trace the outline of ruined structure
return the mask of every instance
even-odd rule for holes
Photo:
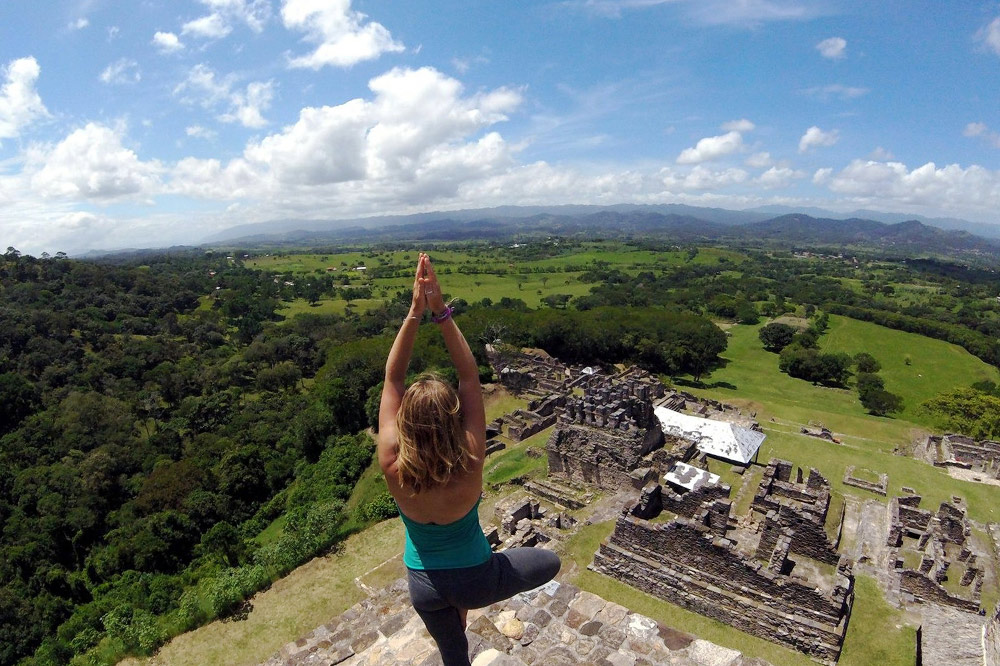
[[[984,629],[983,637],[984,659],[985,666],[1000,666],[1000,605],[998,603]]]
[[[889,531],[886,543],[890,548],[890,562],[899,577],[901,591],[907,595],[907,599],[919,603],[935,603],[974,613],[979,611],[984,572],[969,544],[970,527],[963,508],[952,503],[942,502],[936,514],[919,508],[920,496],[894,497],[889,502]],[[953,583],[945,586],[946,581]]]
[[[631,369],[609,378],[591,377],[583,390],[583,396],[568,396],[557,427],[547,443],[549,474],[613,490],[629,487],[641,488],[647,481],[658,478],[658,470],[667,469],[670,462],[689,459],[695,453],[693,444],[686,441],[664,452],[664,436],[654,416],[652,400],[665,394],[662,383],[648,381],[648,374]],[[651,455],[655,450],[659,455],[655,457]]]
[[[824,528],[829,507],[829,483],[813,469],[804,483],[800,471],[793,482],[790,463],[774,460],[768,466],[746,520],[737,525],[732,518],[728,485],[707,485],[685,494],[664,491],[657,483],[644,487],[637,504],[618,518],[613,534],[599,547],[592,568],[653,595],[765,639],[791,647],[827,664],[836,663],[845,635],[853,599],[853,575],[849,559],[836,555],[836,542],[827,538]],[[664,509],[677,515],[668,522],[657,522]]]
[[[981,473],[985,478],[1000,479],[1000,442],[989,440],[977,441],[971,438],[956,434],[947,434],[942,436],[930,436],[914,450],[917,455],[940,467],[954,467]]]
[[[850,464],[846,469],[842,482],[846,485],[859,488],[865,490],[878,494],[884,497],[887,496],[888,486],[888,475],[885,473],[877,473],[867,469],[863,470],[871,475],[878,474],[878,482],[870,481],[855,475],[856,467]]]

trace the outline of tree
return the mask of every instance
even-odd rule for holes
[[[763,344],[764,348],[772,352],[778,353],[791,343],[796,331],[793,327],[782,323],[769,323],[760,329],[758,335]]]
[[[884,416],[890,413],[896,413],[902,411],[903,407],[902,397],[882,389],[872,389],[860,395],[861,403],[869,413],[878,416]]]
[[[853,360],[859,373],[877,373],[881,368],[879,361],[873,356],[866,352],[862,352],[855,355]]]
[[[15,429],[22,420],[33,412],[38,405],[39,398],[38,393],[33,384],[19,374],[8,372],[0,374],[0,435]]]

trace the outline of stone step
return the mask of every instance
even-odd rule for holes
[[[767,666],[765,662],[669,628],[647,617],[567,583],[552,582],[482,610],[470,610],[467,633],[474,666],[552,666],[588,664],[603,666],[651,666],[655,664],[673,664],[677,666]],[[349,666],[392,664],[400,666],[439,666],[442,662],[420,619],[410,605],[405,579],[400,579],[298,640],[288,644],[262,664],[269,666],[342,665]]]

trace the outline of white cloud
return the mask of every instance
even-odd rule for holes
[[[153,35],[152,44],[162,53],[172,53],[184,49],[184,45],[174,33],[170,32],[158,32]]]
[[[800,139],[798,148],[800,153],[804,153],[815,147],[826,147],[834,145],[839,140],[839,132],[836,130],[826,132],[815,126],[811,126]]]
[[[325,66],[348,67],[357,63],[378,58],[382,53],[404,51],[404,46],[393,39],[388,29],[376,22],[366,22],[366,14],[352,10],[350,0],[284,0],[281,13],[285,28],[306,32],[305,41],[316,44],[315,50],[311,54],[289,58],[289,66],[295,68],[307,68],[317,70]]]
[[[969,122],[963,130],[963,136],[972,138],[977,137],[983,140],[993,147],[1000,148],[1000,132],[992,131],[985,123],[979,122]]]
[[[28,151],[26,168],[31,174],[30,182],[33,190],[46,197],[80,199],[99,202],[125,198],[146,198],[155,193],[161,168],[157,162],[142,162],[134,152],[122,145],[122,129],[115,129],[89,122],[85,127],[73,131],[62,141],[53,147],[34,146]]]
[[[86,17],[81,17],[76,20],[69,23],[67,27],[70,30],[81,30],[89,26],[89,21]]]
[[[836,174],[829,177],[828,186],[831,191],[850,197],[859,204],[892,205],[909,209],[945,210],[954,214],[993,215],[1000,206],[1000,172],[988,170],[978,165],[963,168],[955,164],[938,168],[933,161],[911,170],[901,163],[856,160]]]
[[[773,160],[768,152],[758,152],[748,157],[745,163],[748,166],[755,168],[766,168],[773,165]]]
[[[207,139],[214,139],[218,134],[214,131],[199,125],[185,127],[185,133],[188,137]]]
[[[245,24],[253,31],[257,33],[262,32],[271,15],[271,6],[269,0],[200,0],[200,2],[211,10],[209,14],[187,22],[182,27],[182,34],[188,34],[207,39],[220,39],[229,35],[233,29],[233,23],[240,22]]]
[[[753,181],[766,189],[773,189],[787,187],[792,181],[806,177],[803,172],[785,167],[771,167],[757,178]]]
[[[3,84],[0,88],[0,140],[19,136],[22,129],[39,118],[48,116],[48,112],[35,88],[35,84],[40,74],[40,68],[33,56],[12,61],[1,71]]]
[[[174,93],[180,97],[182,102],[189,104],[198,104],[207,109],[215,109],[221,106],[224,110],[217,116],[220,121],[229,123],[238,122],[246,127],[259,128],[268,124],[262,113],[270,107],[274,93],[274,82],[250,82],[244,90],[237,89],[234,77],[218,78],[213,70],[205,64],[197,64],[190,70],[186,79],[174,89]]]
[[[845,54],[847,44],[846,40],[840,37],[833,37],[822,40],[814,47],[819,51],[822,57],[833,60],[843,59],[847,55]]]
[[[828,183],[834,171],[832,168],[820,168],[813,174],[813,183],[817,185],[822,185]]]
[[[869,155],[869,159],[880,161],[888,161],[894,159],[892,152],[878,145]]]
[[[232,110],[221,115],[219,119],[224,122],[238,122],[245,127],[258,128],[265,126],[268,121],[263,117],[262,112],[270,107],[273,96],[273,82],[253,82],[248,85],[245,92],[236,91],[231,96]]]
[[[181,31],[182,35],[190,35],[207,39],[220,39],[225,37],[232,31],[232,27],[225,20],[220,14],[213,13],[188,22],[183,25]]]
[[[749,176],[746,171],[738,168],[729,168],[715,172],[702,165],[696,165],[682,180],[683,188],[687,190],[716,190],[745,182]]]
[[[698,141],[695,147],[684,149],[676,159],[677,164],[695,164],[720,158],[738,151],[743,147],[742,135],[737,131],[731,131],[723,135],[703,138]]]
[[[747,132],[755,130],[755,124],[746,119],[740,119],[725,123],[721,126],[721,130],[728,131]]]
[[[172,187],[176,191],[206,197],[231,198],[233,191],[247,192],[256,197],[279,194],[288,206],[304,205],[315,197],[358,205],[408,205],[452,197],[468,183],[492,177],[514,166],[511,150],[498,133],[491,131],[476,139],[477,133],[505,119],[521,102],[521,93],[504,88],[464,96],[461,83],[429,67],[416,70],[395,69],[368,82],[374,98],[354,99],[339,105],[303,109],[296,123],[247,146],[243,155],[224,166],[217,161],[187,159],[175,169]]]
[[[834,97],[844,100],[857,98],[865,95],[871,91],[867,88],[848,86],[841,84],[830,84],[828,85],[813,87],[801,90],[802,94],[822,100],[826,101]]]
[[[993,20],[987,25],[980,29],[976,34],[976,39],[984,44],[984,45],[998,55],[1000,55],[1000,17]]]
[[[687,18],[698,23],[713,25],[734,25],[750,27],[773,21],[804,20],[823,12],[819,3],[807,3],[800,0],[741,0],[737,3],[730,0],[565,0],[563,6],[617,19],[626,11],[646,9],[662,5],[675,4],[683,7]]]
[[[133,84],[138,83],[141,79],[141,72],[137,62],[129,58],[122,58],[110,64],[103,70],[99,76],[99,80],[106,84],[113,85]]]

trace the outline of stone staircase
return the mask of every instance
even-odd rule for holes
[[[661,664],[680,666],[768,666],[762,659],[744,657],[738,651],[718,646],[669,628],[649,618],[566,583],[552,582],[484,609],[469,611],[467,632],[474,666],[557,666],[583,664],[602,666],[637,666]],[[442,663],[437,650],[409,602],[406,580],[400,579],[279,651],[262,664],[266,666],[396,665],[401,666],[438,666]]]

